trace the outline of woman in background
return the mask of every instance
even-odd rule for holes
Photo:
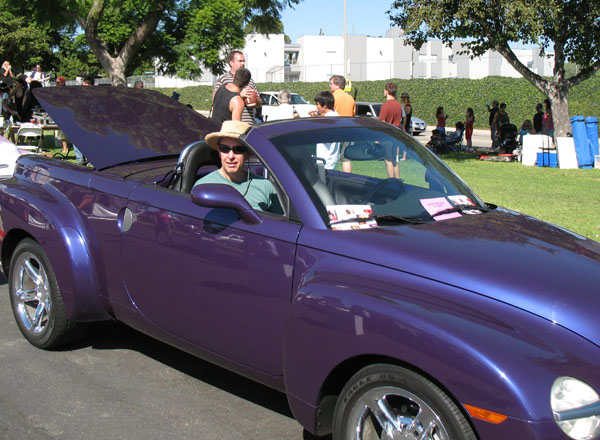
[[[436,129],[444,134],[446,133],[445,127],[448,116],[444,111],[444,108],[440,106],[440,107],[437,108],[436,113],[437,124]]]
[[[404,107],[404,109],[406,116],[403,129],[408,133],[411,134],[411,124],[412,112],[412,108],[410,100],[408,93],[405,92],[401,94],[401,101]]]
[[[466,149],[467,152],[471,152],[474,151],[472,147],[472,138],[474,122],[475,118],[474,117],[474,113],[473,109],[469,107],[467,110],[466,114],[465,127]]]

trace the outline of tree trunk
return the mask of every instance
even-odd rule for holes
[[[112,54],[107,51],[105,42],[101,40],[98,31],[98,23],[105,5],[104,0],[94,0],[86,17],[81,16],[77,19],[80,25],[84,30],[88,44],[97,57],[102,66],[108,75],[113,86],[127,86],[126,77],[126,73],[127,67],[130,62],[140,50],[145,40],[156,28],[158,24],[166,6],[163,1],[159,1],[156,5],[155,9],[147,14],[137,29],[135,29],[128,39],[123,45],[117,54]]]
[[[567,94],[568,89],[566,89],[559,84],[551,81],[548,85],[547,94],[551,104],[553,121],[555,132],[555,136],[560,137],[567,136],[568,133],[572,133],[569,112]]]

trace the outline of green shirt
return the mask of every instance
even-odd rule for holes
[[[253,209],[277,213],[283,213],[277,194],[271,182],[263,177],[253,174],[249,174],[249,180],[245,180],[240,183],[233,182],[227,179],[217,170],[199,179],[193,186],[207,183],[226,184],[235,188],[238,192],[244,196]]]

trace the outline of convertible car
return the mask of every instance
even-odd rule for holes
[[[28,153],[17,160],[14,175],[0,181],[0,236],[2,268],[8,279],[11,304],[20,331],[34,346],[48,350],[81,339],[91,321],[117,320],[172,345],[286,393],[293,414],[306,430],[318,436],[333,433],[333,439],[548,440],[600,438],[600,244],[546,222],[483,202],[457,175],[414,139],[394,127],[371,118],[310,118],[261,124],[246,131],[239,139],[250,151],[247,170],[272,182],[282,207],[276,213],[253,210],[240,192],[229,185],[193,185],[198,178],[220,167],[219,155],[203,141],[205,134],[220,129],[199,114],[172,99],[150,90],[101,87],[36,88],[37,99],[92,165],[84,166]],[[352,174],[324,167],[325,160],[316,153],[325,149],[352,163]],[[388,163],[398,165],[399,177],[387,178]]]

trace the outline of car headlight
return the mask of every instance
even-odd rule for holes
[[[579,440],[590,439],[598,439],[600,436],[600,397],[596,391],[590,386],[584,382],[578,379],[570,377],[560,377],[554,381],[551,391],[551,405],[556,423],[566,435],[573,439]]]

